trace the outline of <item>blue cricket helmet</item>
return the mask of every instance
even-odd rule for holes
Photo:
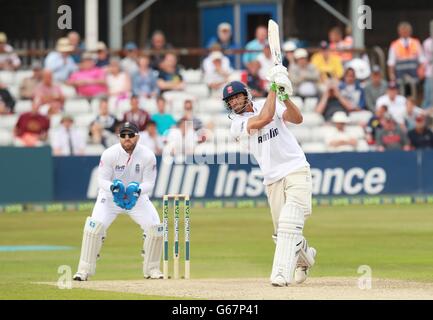
[[[242,93],[248,96],[248,91],[246,85],[239,81],[232,81],[225,86],[223,90],[223,100],[226,102],[228,98],[229,98],[237,94]]]

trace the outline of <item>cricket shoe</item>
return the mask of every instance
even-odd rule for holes
[[[159,269],[155,268],[156,269],[152,269],[147,273],[149,274],[144,274],[144,278],[147,279],[163,279],[163,274]]]
[[[78,272],[73,276],[73,280],[78,281],[87,281],[88,279],[88,275],[83,273],[78,273]]]
[[[315,262],[315,257],[317,253],[316,249],[311,247],[309,248],[308,249],[308,264],[298,265],[295,271],[295,281],[298,285],[299,284],[303,283],[307,278],[309,273],[309,271],[314,264]]]
[[[277,274],[271,281],[272,286],[279,287],[283,287],[288,285],[287,281],[286,280],[282,274]]]

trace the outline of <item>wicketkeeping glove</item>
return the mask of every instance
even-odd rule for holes
[[[126,191],[126,197],[124,200],[124,208],[128,210],[132,209],[135,205],[139,196],[140,196],[141,192],[141,190],[138,183],[136,182],[132,182],[127,186]]]
[[[122,181],[118,179],[115,179],[110,187],[113,197],[113,200],[117,206],[121,207],[122,209],[126,208],[124,207],[125,187]]]

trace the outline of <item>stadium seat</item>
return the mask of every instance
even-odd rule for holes
[[[62,92],[66,99],[76,98],[75,97],[77,96],[75,88],[71,86],[63,84],[60,84],[60,87]]]
[[[103,145],[99,144],[87,144],[85,148],[85,155],[90,156],[98,156],[102,154],[105,149],[105,148]]]
[[[346,126],[346,130],[352,134],[352,135],[358,139],[363,139],[365,138],[365,134],[364,129],[360,126],[354,125],[352,126]]]
[[[96,116],[92,113],[89,113],[85,114],[80,114],[75,116],[74,121],[75,119],[75,124],[80,127],[89,127],[90,123],[94,120]]]
[[[97,114],[99,113],[99,107],[100,99],[96,98],[93,98],[90,103],[90,108],[92,113],[96,115]]]
[[[308,97],[310,98],[305,98],[304,103],[304,105],[303,110],[306,112],[314,112],[315,109],[318,103],[318,98],[314,97]]]
[[[367,124],[370,119],[373,115],[374,114],[370,111],[366,110],[361,110],[363,111],[358,111],[349,113],[349,117],[350,123],[356,124],[359,125],[363,125]]]
[[[0,129],[12,130],[15,126],[19,117],[18,115],[14,114],[12,115],[4,115],[0,116]]]
[[[179,113],[181,110],[183,113],[184,107],[184,101],[187,100],[191,100],[195,101],[196,99],[194,95],[181,91],[167,91],[163,93],[163,97],[166,99],[167,103],[167,112],[170,112],[174,114]]]
[[[209,96],[209,89],[207,85],[205,84],[187,84],[185,87],[185,92],[193,95],[197,98],[205,98]]]
[[[217,114],[213,116],[211,122],[216,126],[214,127],[223,128],[230,128],[232,122],[229,117],[228,119],[228,114],[226,113],[220,113],[222,114]]]
[[[316,127],[322,125],[324,122],[323,116],[319,114],[314,112],[310,112],[308,113],[304,113],[303,116],[303,123],[305,126],[312,127]]]
[[[17,70],[15,74],[15,84],[19,86],[22,82],[23,80],[32,76],[33,75],[33,71],[31,70]]]
[[[50,117],[50,129],[56,128],[60,126],[60,122],[62,117],[62,114],[55,114]]]
[[[324,142],[327,136],[335,130],[333,126],[329,125],[325,125],[323,126],[322,126],[312,129],[312,134],[311,138],[313,142]]]
[[[221,99],[213,98],[209,98],[207,99],[200,99],[198,105],[198,109],[200,113],[220,113],[226,110],[223,102]]]
[[[293,134],[301,145],[303,143],[306,142],[310,142],[312,139],[312,129],[309,128],[301,125],[299,126],[290,126],[289,129]]]
[[[156,99],[142,99],[144,98],[140,99],[140,108],[146,111],[151,115],[157,112],[157,108]]]
[[[301,147],[305,153],[323,153],[327,152],[327,149],[325,144],[321,142],[309,142],[308,143],[304,143]]]
[[[5,130],[7,129],[0,128],[0,146],[8,146],[12,145],[13,141],[13,134],[11,130]]]
[[[289,98],[291,99],[290,100],[301,110],[303,110],[303,107],[304,103],[302,98],[298,96],[293,96]]]
[[[0,83],[3,83],[7,85],[8,86],[13,85],[15,82],[15,72],[11,71],[0,71]]]
[[[184,82],[188,84],[189,83],[200,83],[202,80],[202,71],[199,69],[183,69],[179,71],[181,72],[180,73],[183,78]]]
[[[74,114],[87,113],[91,112],[91,108],[88,101],[85,99],[69,99],[71,100],[66,100],[64,106],[64,112],[68,114]]]
[[[15,113],[20,114],[22,113],[31,111],[32,103],[32,101],[30,100],[17,100],[15,107]]]
[[[15,99],[19,99],[20,98],[19,93],[19,86],[15,84],[11,85],[9,85],[8,88],[7,88],[10,93]]]

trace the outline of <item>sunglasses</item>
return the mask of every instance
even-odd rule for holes
[[[133,138],[138,134],[134,133],[122,133],[118,136],[123,139],[127,137],[129,138]]]

